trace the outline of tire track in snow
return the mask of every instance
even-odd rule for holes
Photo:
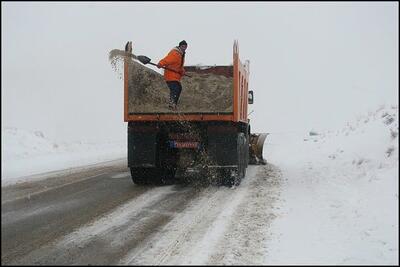
[[[112,175],[101,176],[97,183],[89,187],[92,191],[83,191],[81,186],[77,187],[77,191],[65,190],[73,185],[62,187],[56,190],[62,196],[68,193],[66,197],[58,198],[57,202],[66,200],[81,199],[73,205],[80,205],[78,210],[61,208],[63,212],[57,222],[41,226],[42,221],[38,218],[43,236],[27,234],[28,244],[18,243],[21,247],[8,251],[9,256],[2,258],[2,263],[13,264],[80,265],[95,264],[148,264],[152,265],[191,264],[227,264],[248,263],[252,264],[262,262],[259,253],[265,251],[264,241],[268,225],[273,218],[271,208],[279,188],[276,173],[267,166],[250,166],[246,177],[240,186],[233,188],[212,186],[202,187],[176,185],[157,187],[132,187],[132,194],[126,175],[120,171]],[[52,201],[54,193],[42,193],[43,197],[42,201]],[[84,212],[97,215],[87,222]],[[111,196],[121,191],[126,192],[116,199]],[[31,204],[41,207],[39,201]],[[47,216],[59,216],[50,212]],[[46,216],[42,222],[46,223]]]
[[[39,248],[16,262],[18,264],[25,264],[34,262],[36,264],[111,264],[116,262],[126,254],[131,249],[142,244],[148,238],[173,217],[180,206],[184,208],[186,200],[197,196],[191,189],[181,190],[175,186],[164,186],[150,189],[143,194],[120,206],[115,210],[65,236],[46,246]]]
[[[263,244],[269,224],[274,217],[271,207],[279,194],[280,176],[276,169],[269,165],[268,167],[260,166],[249,168],[247,176],[239,187],[233,189],[224,187],[207,187],[198,198],[193,200],[183,212],[177,215],[151,239],[139,249],[132,250],[119,264],[167,265],[190,264],[218,264],[225,263],[236,264],[240,262],[251,263],[262,262],[262,256],[265,248]],[[245,246],[250,244],[251,249],[245,250],[243,254],[237,254],[236,246]]]
[[[209,265],[239,265],[261,265],[266,263],[264,258],[267,253],[267,240],[269,237],[269,227],[276,216],[274,210],[279,208],[276,203],[279,198],[281,191],[281,181],[282,177],[279,169],[269,163],[267,166],[257,169],[254,179],[247,180],[245,185],[248,189],[245,201],[240,204],[231,218],[229,227],[225,231],[224,235],[220,240],[215,249],[208,261],[203,263]]]
[[[236,193],[228,188],[220,187],[208,187],[201,192],[200,198],[191,201],[193,202],[186,209],[172,220],[156,235],[139,249],[132,250],[125,258],[121,260],[119,264],[144,264],[142,265],[153,264],[157,265],[164,264],[170,264],[165,262],[170,260],[172,255],[182,253],[182,250],[189,248],[193,245],[191,240],[197,241],[207,229],[220,211],[221,206],[220,202],[227,199],[227,196]]]

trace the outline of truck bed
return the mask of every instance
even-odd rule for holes
[[[174,111],[168,108],[169,94],[169,89],[162,75],[152,69],[133,60],[129,60],[128,65],[128,111],[129,115],[159,114],[173,114],[177,112],[187,114],[229,114],[233,112],[233,66],[223,66],[202,68],[200,67],[185,67],[188,73],[191,77],[184,76],[181,81],[182,86],[182,90],[178,104],[178,111]],[[216,73],[212,71],[214,69],[223,70],[222,73]]]
[[[124,62],[124,120],[128,122],[131,121],[171,121],[178,120],[201,121],[230,121],[247,123],[247,109],[248,81],[249,71],[248,62],[242,64],[239,58],[238,46],[236,41],[233,48],[233,64],[224,66],[185,66],[185,70],[191,77],[184,76],[181,81],[183,87],[177,107],[176,111],[169,109],[169,88],[164,80],[163,75],[148,67],[132,59],[132,57],[125,57]],[[132,53],[132,47],[127,52]]]

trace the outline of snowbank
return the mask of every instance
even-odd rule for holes
[[[270,251],[266,257],[266,263],[271,264],[398,264],[398,183],[399,179],[398,168],[398,105],[387,107],[383,106],[350,122],[341,130],[319,133],[315,130],[310,131],[306,136],[289,134],[271,135],[266,146],[265,156],[267,160],[281,168],[286,183],[283,187],[281,216],[275,222],[269,244]]]
[[[122,142],[89,143],[87,142],[63,143],[57,143],[48,139],[42,131],[30,131],[14,128],[4,128],[2,131],[2,186],[8,185],[14,183],[24,180],[24,176],[65,169],[73,167],[78,167],[105,161],[126,157],[126,143]]]

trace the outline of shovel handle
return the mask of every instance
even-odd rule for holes
[[[167,67],[161,67],[163,68],[176,73],[180,74],[178,71],[171,69]],[[147,63],[158,67],[158,65],[154,63],[151,62]],[[184,75],[184,76],[191,77],[192,77],[192,76],[185,74]]]

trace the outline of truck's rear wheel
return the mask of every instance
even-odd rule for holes
[[[240,184],[241,180],[240,174],[238,170],[239,169],[227,168],[221,168],[220,170],[219,168],[219,173],[221,184],[225,186],[236,186]]]
[[[142,185],[146,184],[145,174],[146,172],[144,168],[130,168],[132,181],[136,184],[138,185]]]
[[[245,176],[247,164],[247,159],[248,159],[246,154],[248,150],[246,136],[242,133],[238,133],[237,138],[237,150],[236,148],[237,158],[236,167],[227,167],[219,169],[219,174],[223,185],[230,186],[236,186],[240,184],[242,180]]]
[[[172,182],[174,178],[175,174],[175,170],[172,169],[154,168],[132,167],[130,168],[131,172],[131,177],[133,182],[138,185],[159,184],[168,184]]]
[[[151,184],[160,180],[160,172],[158,168],[151,168],[135,167],[131,167],[130,170],[131,170],[131,174],[132,180],[135,184],[140,185],[144,185]]]

